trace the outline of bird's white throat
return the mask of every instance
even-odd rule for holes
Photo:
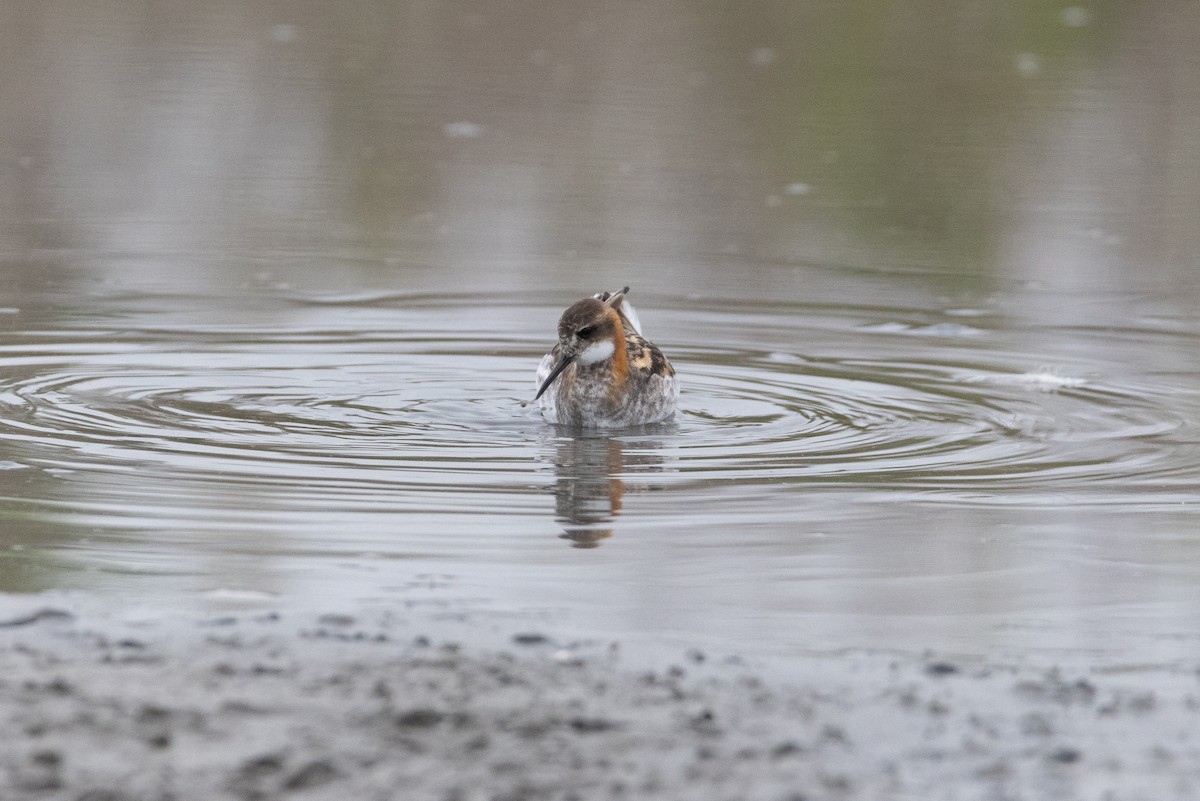
[[[610,358],[615,353],[615,347],[614,342],[610,339],[605,339],[590,344],[579,353],[577,361],[583,365],[592,365]]]

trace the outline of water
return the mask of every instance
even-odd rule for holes
[[[81,591],[134,611],[370,607],[473,616],[574,636],[767,655],[859,648],[950,651],[1001,658],[1124,664],[1189,660],[1197,647],[1200,468],[1200,164],[1194,3],[1161,3],[1156,10],[924,8],[895,19],[871,4],[765,4],[731,15],[664,2],[567,14],[552,4],[385,4],[342,9],[175,8],[147,21],[130,9],[8,9],[0,104],[13,120],[0,137],[0,592]],[[673,423],[609,436],[556,431],[523,406],[561,310],[583,295],[629,284],[648,334],[674,361],[684,388]]]
[[[651,295],[640,299],[647,332],[671,355],[685,384],[675,422],[611,436],[558,431],[521,404],[569,294],[485,293],[313,293],[267,285],[224,297],[102,291],[42,322],[36,309],[11,311],[1,350],[5,505],[9,532],[4,589],[76,588],[116,594],[133,605],[201,608],[229,593],[270,604],[441,604],[589,634],[701,643],[733,651],[782,654],[845,647],[956,649],[965,653],[1080,652],[1118,658],[1195,644],[1190,614],[1197,586],[1195,516],[1200,487],[1200,383],[1190,361],[1200,344],[1200,324],[1169,297],[1059,298],[1076,306],[1102,302],[1117,325],[1057,325],[1021,317],[1037,288],[1015,286],[969,307],[913,298],[914,276],[878,274],[848,279],[829,269],[759,266],[758,273],[850,288],[860,303],[788,302],[757,297]]]

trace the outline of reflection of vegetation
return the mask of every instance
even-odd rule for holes
[[[388,252],[391,237],[399,233],[413,245],[414,234],[419,241],[422,230],[397,230],[397,225],[410,227],[432,206],[435,177],[437,130],[429,122],[431,97],[418,93],[400,92],[410,83],[431,82],[448,54],[441,38],[431,35],[438,27],[437,21],[404,4],[378,4],[357,4],[348,14],[330,8],[328,23],[337,29],[336,47],[321,48],[324,84],[333,87],[327,125],[339,173],[347,178],[353,190],[348,196],[356,226],[382,252]]]
[[[450,265],[476,277],[484,263],[526,264],[537,258],[643,264],[659,259],[725,266],[726,256],[864,264],[872,260],[951,266],[953,274],[976,274],[1012,242],[1011,217],[1041,210],[1024,190],[1047,167],[1071,170],[1077,161],[1142,160],[1100,179],[1133,187],[1131,207],[1155,224],[1171,215],[1176,224],[1147,244],[1177,262],[1186,260],[1200,230],[1187,215],[1196,208],[1194,1],[1118,6],[1113,2],[863,3],[811,2],[595,4],[373,1],[359,4],[192,4],[143,19],[136,8],[29,4],[8,32],[0,105],[14,121],[0,141],[14,168],[0,176],[0,207],[11,216],[9,246],[187,253],[251,250],[269,259],[300,251],[372,265],[403,263]],[[1096,148],[1094,138],[1114,121],[1129,129]],[[1075,198],[1089,195],[1092,186],[1072,183]],[[1101,94],[1078,102],[1081,84]]]
[[[932,258],[967,273],[991,263],[1004,191],[996,171],[1020,169],[1024,153],[1013,132],[1030,106],[1025,100],[1033,71],[1059,61],[1081,45],[1095,45],[1106,36],[1101,21],[1110,17],[1092,6],[1063,22],[1061,5],[1030,1],[1014,4],[771,4],[769,13],[753,18],[740,6],[718,23],[742,41],[729,52],[739,54],[754,115],[762,120],[761,143],[780,188],[799,181],[813,190],[790,199],[784,189],[776,213],[775,240],[784,239],[798,216],[834,209],[860,240],[886,247],[918,249],[922,263]],[[755,47],[771,49],[755,64]]]
[[[63,586],[63,575],[65,569],[58,549],[72,537],[66,526],[38,520],[38,513],[25,510],[13,504],[11,498],[0,498],[0,505],[6,507],[0,515],[0,527],[5,533],[0,554],[0,592],[10,593],[38,592]]]

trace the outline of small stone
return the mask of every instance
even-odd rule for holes
[[[803,749],[794,741],[788,740],[780,743],[773,747],[771,751],[771,756],[777,759],[782,758],[800,753]]]
[[[542,634],[533,632],[523,633],[514,634],[512,638],[513,642],[519,645],[524,645],[529,646],[543,644],[548,642],[549,638]]]
[[[826,741],[844,744],[849,744],[849,738],[843,729],[835,725],[827,724],[821,729],[821,738]]]
[[[152,704],[147,704],[142,707],[137,714],[137,720],[141,723],[154,723],[163,721],[170,717],[171,713],[169,709]]]
[[[265,754],[245,760],[238,772],[243,778],[250,777],[256,777],[276,773],[284,767],[284,759],[282,755],[276,754]]]
[[[618,724],[612,721],[602,718],[593,718],[577,717],[570,720],[569,725],[575,732],[583,734],[602,732],[617,728]]]
[[[326,760],[313,760],[303,766],[284,781],[283,787],[288,790],[299,790],[319,786],[328,783],[337,777],[338,772],[332,763]]]
[[[1051,752],[1049,755],[1049,760],[1063,764],[1072,764],[1082,760],[1082,754],[1079,750],[1069,747],[1062,747]]]
[[[416,708],[400,714],[396,718],[396,724],[401,727],[420,728],[426,728],[434,726],[441,722],[445,716],[442,712],[429,708]]]
[[[61,677],[57,677],[44,686],[47,691],[56,695],[68,695],[72,693],[73,689],[71,684],[65,679]]]
[[[27,770],[16,771],[16,784],[20,789],[38,793],[59,790],[62,786],[62,775],[63,757],[59,752],[48,749],[33,752],[29,757],[30,766]]]
[[[935,676],[945,676],[955,674],[959,672],[958,666],[948,662],[934,662],[925,666],[925,671],[928,675]]]

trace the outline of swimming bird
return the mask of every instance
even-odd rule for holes
[[[558,342],[542,360],[537,371],[538,390],[535,398],[545,419],[553,423],[593,428],[623,428],[666,420],[675,413],[679,389],[675,371],[659,348],[642,336],[637,315],[626,299],[629,286],[614,292],[603,292],[575,303],[565,310],[558,323]]]

